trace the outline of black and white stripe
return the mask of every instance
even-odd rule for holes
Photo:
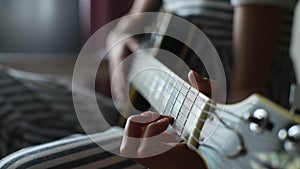
[[[119,147],[121,142],[122,134],[123,129],[116,127],[111,129],[104,132],[87,136],[86,135],[71,137],[45,144],[24,149],[16,152],[8,156],[0,161],[0,168],[7,169],[23,169],[27,168],[34,169],[48,168],[55,169],[67,169],[71,168],[82,169],[96,169],[102,168],[117,169],[121,168],[134,169],[139,169],[144,168],[129,159],[116,155],[110,152],[118,153]],[[103,145],[105,149],[102,148],[98,145]]]
[[[164,0],[164,6],[166,10],[176,14],[183,17],[191,18],[192,23],[199,26],[204,33],[211,39],[214,44],[218,45],[222,45],[231,46],[232,39],[231,34],[232,36],[233,19],[234,9],[232,5],[253,4],[264,4],[279,5],[287,7],[284,19],[284,24],[279,42],[279,48],[289,48],[291,36],[291,31],[293,16],[293,7],[295,7],[290,5],[295,5],[297,1],[293,0],[283,1],[279,2],[275,0],[263,0],[259,1],[249,0],[240,0],[232,1],[232,3],[228,0]]]
[[[1,67],[0,74],[0,101],[1,99],[0,108],[0,146],[1,155],[2,157],[23,147],[46,142],[60,138],[71,134],[75,132],[80,132],[82,131],[76,120],[72,104],[72,99],[70,96],[70,91],[66,89],[63,90],[59,84],[54,84],[54,82],[38,76]],[[64,120],[64,126],[58,125],[55,123],[61,120]],[[47,98],[51,98],[56,101],[52,101]],[[46,121],[49,125],[44,125]],[[64,100],[59,100],[59,98],[63,98]],[[62,108],[56,108],[60,106]]]
[[[41,75],[0,67],[0,158],[12,153],[21,148],[48,142],[52,141],[77,133],[84,133],[78,121],[74,108],[70,84],[51,76]],[[90,110],[89,105],[85,100],[85,96],[82,91],[73,93],[81,98],[80,105],[84,111],[86,111],[87,118],[93,119],[95,115],[93,110]],[[112,101],[100,96],[101,108],[112,116],[116,113]],[[106,129],[103,125],[105,118],[101,122],[97,121],[97,126],[95,132],[101,131]]]

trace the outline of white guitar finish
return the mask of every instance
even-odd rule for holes
[[[134,66],[130,71],[129,75],[129,80],[159,113],[173,116],[175,120],[173,127],[178,134],[185,140],[190,148],[196,151],[208,161],[213,161],[217,167],[224,168],[252,169],[254,164],[259,166],[261,162],[256,159],[258,153],[277,152],[279,151],[284,152],[283,141],[278,138],[278,134],[281,129],[287,129],[294,124],[300,124],[300,118],[294,114],[290,114],[288,111],[257,94],[251,96],[242,102],[232,105],[225,105],[216,103],[209,98],[199,92],[184,81],[153,57],[151,53],[144,52],[138,53],[134,56]],[[209,155],[206,156],[207,151]]]

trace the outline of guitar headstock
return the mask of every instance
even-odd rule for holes
[[[261,166],[261,169],[264,161],[260,160],[261,156],[267,157],[271,153],[277,153],[279,152],[289,156],[300,153],[300,117],[294,114],[289,113],[288,111],[265,98],[257,94],[255,94],[239,103],[231,105],[215,104],[210,104],[211,107],[208,116],[200,133],[199,143],[188,142],[189,147],[197,150],[201,155],[204,151],[209,154],[214,154],[212,160],[231,167],[240,168],[254,168],[254,166]],[[190,137],[197,137],[196,134]]]

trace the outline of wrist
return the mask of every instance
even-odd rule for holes
[[[129,15],[124,17],[121,19],[113,30],[113,32],[121,32],[125,33],[140,32],[136,30],[143,30],[143,29],[148,21],[149,23],[149,20],[148,20],[143,17],[144,15],[137,13],[132,13],[134,14],[129,14]]]

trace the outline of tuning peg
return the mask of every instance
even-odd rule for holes
[[[267,129],[267,130],[271,130],[273,126],[271,122],[270,124],[269,117],[269,115],[267,111],[264,109],[259,108],[252,113],[254,114],[248,113],[247,113],[244,115],[244,119],[250,122],[249,126],[250,130],[255,134],[259,134],[263,132],[263,131]]]
[[[283,141],[284,141],[284,149],[289,152],[298,153],[300,153],[300,125],[294,125],[287,130],[285,129],[281,129],[278,133],[278,138]]]

